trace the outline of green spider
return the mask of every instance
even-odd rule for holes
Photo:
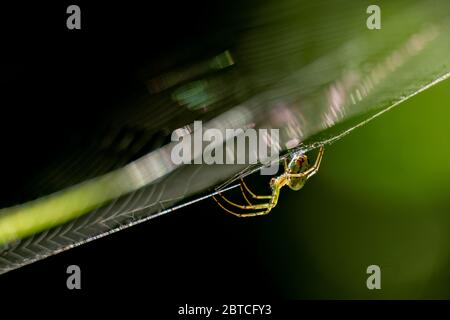
[[[229,200],[219,192],[219,196],[227,203],[242,210],[257,210],[256,212],[246,213],[237,213],[226,208],[214,195],[213,198],[222,209],[238,217],[253,217],[268,214],[277,204],[281,188],[287,185],[291,189],[296,191],[301,189],[309,178],[318,172],[325,148],[321,146],[314,165],[310,166],[307,155],[301,154],[295,154],[289,162],[286,158],[284,161],[284,173],[277,177],[271,179],[270,186],[272,191],[272,195],[257,195],[250,190],[242,178],[241,179],[240,188],[247,205],[239,205]],[[244,190],[244,189],[250,194],[252,198],[260,200],[264,199],[269,201],[265,203],[253,204],[249,201]]]

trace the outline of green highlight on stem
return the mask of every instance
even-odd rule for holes
[[[110,173],[74,186],[39,199],[28,202],[24,204],[0,210],[0,245],[4,245],[67,222],[85,214],[113,199],[132,191],[127,178],[122,171],[115,171]]]

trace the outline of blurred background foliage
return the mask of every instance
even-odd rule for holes
[[[273,276],[280,281],[281,290],[285,297],[306,298],[375,298],[387,299],[450,298],[450,199],[450,125],[450,82],[446,81],[408,101],[327,148],[320,172],[299,193],[283,190],[278,208],[272,214],[283,217],[275,220],[278,226],[268,225],[262,231],[260,239],[270,254],[269,258],[265,252],[264,261],[270,261]],[[369,291],[366,287],[366,268],[373,264],[380,265],[382,276],[382,289]],[[276,244],[268,241],[277,238]],[[263,234],[273,234],[270,238]]]

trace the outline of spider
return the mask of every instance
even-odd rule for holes
[[[324,147],[321,146],[314,165],[310,167],[307,156],[303,154],[295,154],[289,162],[286,157],[284,160],[284,173],[277,177],[271,179],[270,186],[272,191],[272,195],[257,195],[250,190],[242,177],[241,179],[240,188],[247,205],[236,204],[228,199],[220,193],[219,194],[224,201],[230,205],[243,210],[257,210],[256,212],[246,213],[238,213],[226,208],[214,195],[213,198],[222,209],[238,217],[253,217],[268,214],[277,204],[281,188],[286,185],[293,190],[297,191],[301,189],[309,178],[314,175],[318,171],[324,152]],[[253,199],[262,200],[269,200],[266,203],[252,204],[248,199],[244,190],[244,188]]]

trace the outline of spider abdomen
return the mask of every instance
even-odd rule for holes
[[[301,189],[304,185],[307,179],[303,177],[300,178],[296,177],[295,178],[291,177],[289,179],[287,184],[290,189],[297,191]]]

